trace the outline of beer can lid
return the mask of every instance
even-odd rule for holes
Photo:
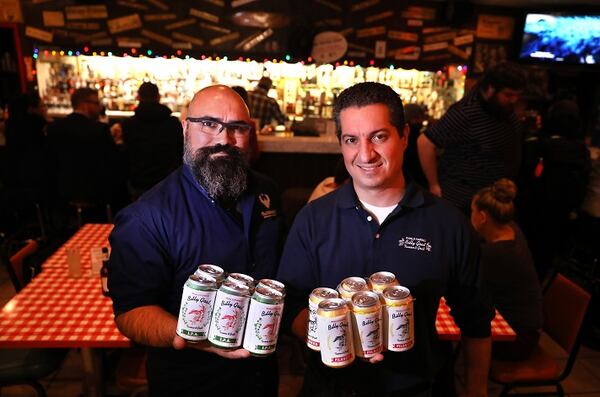
[[[284,292],[285,290],[285,286],[282,282],[272,279],[261,279],[258,284],[266,285],[279,291]]]
[[[383,284],[383,285],[391,283],[396,279],[395,275],[393,273],[386,271],[381,271],[373,274],[369,277],[369,280],[374,284]]]
[[[212,264],[201,264],[198,268],[199,271],[210,275],[218,279],[218,278],[224,274],[224,270],[220,267],[216,265]]]
[[[265,303],[274,303],[279,301],[283,299],[283,294],[279,291],[275,289],[268,286],[260,285],[256,287],[254,293],[254,297],[259,301]]]
[[[216,286],[217,282],[215,278],[211,276],[203,274],[197,275],[199,274],[193,274],[189,276],[189,280],[196,285],[202,287],[208,288],[212,288],[216,289]]]
[[[239,273],[230,273],[227,278],[229,280],[241,282],[249,286],[253,286],[254,284],[254,279],[250,276],[245,274]]]
[[[347,308],[347,303],[344,299],[338,298],[329,298],[331,299],[326,299],[320,302],[318,306],[319,310],[332,311],[338,310],[344,308],[348,309]]]
[[[339,297],[339,293],[335,290],[330,288],[324,287],[318,287],[312,291],[311,296],[322,299],[338,298]]]
[[[352,306],[364,308],[375,306],[379,303],[379,295],[371,291],[359,291],[352,296]]]
[[[383,295],[385,299],[395,300],[399,300],[407,298],[410,296],[410,291],[408,288],[401,286],[391,286],[387,288],[383,291]]]
[[[363,290],[367,289],[367,285],[366,280],[360,277],[349,277],[345,279],[340,283],[340,287],[344,290],[350,292],[354,292]]]
[[[251,288],[247,285],[238,281],[226,279],[221,286],[222,289],[227,290],[237,295],[244,296],[249,296],[251,293]]]

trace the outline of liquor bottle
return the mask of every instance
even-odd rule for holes
[[[108,260],[104,260],[100,272],[100,278],[101,282],[102,292],[104,296],[109,296],[109,292],[107,283],[108,271]]]

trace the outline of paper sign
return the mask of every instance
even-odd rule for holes
[[[172,44],[172,48],[177,49],[183,49],[188,50],[192,49],[192,43],[186,42],[175,42]]]
[[[32,38],[47,42],[49,43],[53,41],[53,34],[50,32],[40,29],[29,26],[28,25],[25,29],[25,35]]]
[[[422,47],[424,52],[428,52],[435,51],[448,48],[448,42],[440,42],[438,43],[426,44]]]
[[[351,48],[357,50],[362,51],[369,54],[373,54],[374,52],[375,51],[371,48],[359,45],[352,43],[349,42],[348,44],[348,48]]]
[[[409,6],[406,11],[402,12],[402,16],[405,18],[416,19],[431,20],[435,19],[436,12],[434,8],[424,7],[413,6]]]
[[[337,32],[344,36],[347,36],[353,33],[354,32],[354,28],[347,28]]]
[[[167,30],[171,30],[176,29],[194,24],[198,21],[194,18],[190,18],[188,19],[168,24],[163,27]]]
[[[408,46],[410,47],[405,47],[394,50],[389,53],[388,52],[388,56],[392,57],[396,60],[418,60],[420,56],[421,52],[421,48],[418,46]]]
[[[164,11],[168,10],[169,9],[168,5],[159,0],[148,0],[148,2],[152,4],[158,8]]]
[[[351,6],[351,12],[354,12],[362,10],[377,4],[381,1],[379,0],[366,0],[359,3],[355,4]]]
[[[42,11],[44,26],[49,27],[61,27],[65,26],[64,16],[62,11]]]
[[[88,36],[81,35],[74,40],[78,43],[80,43],[87,42],[98,39],[103,38],[107,36],[107,32],[103,31],[99,32],[98,32],[91,35],[86,35]]]
[[[449,52],[454,55],[455,55],[464,60],[466,60],[469,58],[469,54],[465,51],[459,48],[452,45],[449,45],[448,48],[448,52]]]
[[[451,40],[456,36],[456,32],[446,32],[448,33],[444,33],[432,35],[424,37],[424,43],[431,43],[443,41]]]
[[[170,46],[172,44],[173,40],[170,38],[156,33],[145,29],[142,29],[140,33],[144,36],[149,38],[153,40]]]
[[[144,20],[147,21],[157,21],[172,20],[177,19],[177,15],[173,13],[165,13],[161,14],[147,14],[143,16]]]
[[[264,31],[255,34],[248,37],[236,45],[235,48],[242,48],[245,52],[251,49],[264,40],[269,37],[273,34],[273,29],[269,28]]]
[[[375,43],[375,58],[385,58],[386,52],[386,41],[384,40],[377,40]]]
[[[329,63],[334,62],[343,57],[347,50],[348,46],[346,38],[338,32],[327,31],[329,32],[323,32],[314,36],[311,54],[316,63]]]
[[[225,5],[225,1],[223,0],[203,0],[209,3],[213,4],[220,7],[224,7]]]
[[[74,20],[97,19],[104,19],[108,18],[108,14],[107,10],[106,5],[92,5],[88,6],[69,6],[65,7],[66,16],[68,20]]]
[[[114,34],[129,30],[141,28],[142,24],[139,14],[135,13],[127,16],[111,19],[107,21],[108,28],[111,34]]]
[[[74,30],[99,30],[100,28],[100,24],[95,22],[67,22],[65,26],[67,29]]]
[[[372,15],[368,17],[365,18],[365,22],[367,23],[371,23],[382,19],[388,18],[393,16],[393,11],[389,10],[391,11],[386,11],[378,14]]]
[[[141,41],[137,41],[126,38],[117,38],[117,44],[119,47],[126,48],[141,48],[143,43]]]
[[[435,27],[423,28],[422,33],[425,34],[432,34],[437,33],[446,32],[450,30],[450,27],[446,26],[437,26],[439,27]]]
[[[97,47],[108,46],[112,45],[112,38],[107,37],[109,38],[104,38],[92,40],[90,41],[90,45],[93,46]]]
[[[343,23],[341,19],[333,18],[329,19],[325,19],[321,20],[315,22],[314,25],[318,27],[337,26],[342,26]]]
[[[215,15],[202,11],[192,8],[191,8],[189,13],[193,16],[200,18],[213,23],[219,23],[219,17]]]
[[[378,26],[374,27],[361,29],[356,30],[356,37],[359,38],[370,37],[375,36],[382,35],[386,33],[386,27],[384,26]]]
[[[147,11],[148,10],[148,6],[130,1],[122,0],[117,0],[117,2],[116,2],[118,5],[143,11]]]
[[[23,18],[21,8],[19,0],[0,0],[0,22],[23,23]]]
[[[231,33],[231,30],[229,29],[218,26],[203,22],[202,22],[198,24],[200,27],[211,30],[226,34]]]
[[[201,39],[191,36],[185,34],[177,33],[179,32],[174,32],[170,35],[174,38],[178,40],[185,41],[189,42],[198,46],[203,46],[205,42]]]
[[[423,57],[422,60],[424,62],[439,60],[448,59],[450,58],[450,54],[445,53],[447,54],[442,54],[430,55]]]
[[[231,7],[234,8],[256,1],[257,0],[233,0],[231,3]]]
[[[240,36],[239,32],[232,32],[232,33],[210,40],[209,44],[213,46],[215,45],[219,45],[229,41],[231,41],[236,39]]]
[[[333,10],[338,12],[342,12],[342,7],[330,1],[326,0],[314,0],[314,2],[325,6]]]
[[[478,38],[502,40],[511,40],[515,21],[514,17],[481,14],[478,18],[476,31],[476,35]]]
[[[419,38],[419,35],[414,33],[408,32],[390,30],[388,33],[387,37],[390,39],[406,41],[413,42],[417,42]]]
[[[471,34],[467,35],[461,36],[454,38],[453,42],[455,46],[458,46],[472,43],[474,39],[474,36]]]
[[[423,26],[423,22],[422,20],[414,19],[410,19],[408,20],[407,21],[407,26],[412,27],[419,27]]]

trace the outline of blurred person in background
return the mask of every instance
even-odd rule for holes
[[[258,160],[260,156],[260,152],[258,144],[257,136],[257,132],[258,126],[254,125],[250,132],[249,141],[250,146],[246,154],[248,160],[251,166],[255,165]],[[230,88],[232,88],[244,101],[248,107],[250,107],[248,93],[246,89],[240,86],[234,86]],[[254,119],[252,124],[255,124]]]
[[[493,304],[516,332],[517,338],[512,342],[493,342],[492,355],[495,359],[509,361],[521,361],[529,358],[538,342],[542,326],[542,294],[531,253],[524,235],[514,220],[515,208],[514,201],[517,191],[516,185],[510,180],[503,178],[488,187],[483,188],[474,195],[471,205],[471,223],[483,238],[481,257],[481,270],[483,286],[490,292]]]
[[[260,79],[255,90],[248,93],[248,98],[250,113],[251,117],[259,120],[259,127],[260,129],[271,124],[272,120],[276,120],[278,124],[283,124],[288,119],[282,112],[276,100],[268,96],[268,93],[272,85],[272,80],[268,77],[265,76]]]
[[[413,178],[414,181],[422,187],[426,188],[428,187],[428,183],[422,169],[418,154],[417,141],[423,130],[425,121],[427,121],[427,116],[426,111],[421,105],[413,104],[408,104],[404,106],[405,119],[409,127],[408,145],[404,155],[403,172],[407,175]]]

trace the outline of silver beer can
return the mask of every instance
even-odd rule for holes
[[[257,287],[263,285],[263,286],[267,286],[276,290],[282,293],[282,294],[284,298],[286,294],[285,290],[285,286],[282,282],[272,279],[262,279],[258,281]]]
[[[335,298],[339,298],[339,293],[335,290],[330,288],[320,287],[313,290],[309,296],[308,305],[308,310],[309,314],[307,328],[307,346],[314,351],[320,351],[320,345],[318,337],[317,318],[317,314],[318,304],[325,299]]]
[[[368,286],[366,280],[361,277],[349,277],[345,279],[338,285],[337,290],[342,298],[351,303],[352,296],[359,291],[368,290]]]
[[[408,288],[401,286],[393,286],[386,288],[383,292],[383,297],[385,302],[384,311],[384,320],[386,332],[384,334],[385,347],[390,351],[399,352],[406,351],[412,348],[415,342],[414,328],[413,299]]]
[[[350,320],[350,312],[348,308],[348,304],[344,299],[338,298],[332,298],[320,302],[317,310],[318,326],[318,332],[320,344],[321,359],[324,364],[330,367],[337,368],[345,367],[351,364],[355,358],[353,343],[353,335]]]
[[[206,340],[212,314],[217,288],[216,280],[212,277],[203,275],[199,276],[192,274],[184,284],[176,332],[181,337],[190,342],[197,342],[202,340]]]
[[[284,303],[282,293],[270,287],[259,285],[256,288],[251,298],[249,308],[246,326],[244,336],[243,347],[254,355],[263,356],[273,353],[276,347]]]
[[[201,264],[198,268],[195,273],[197,275],[205,275],[213,277],[216,281],[219,287],[225,278],[225,274],[224,270],[220,267],[216,265],[212,264]]]
[[[359,291],[352,296],[352,328],[354,339],[354,343],[355,353],[357,357],[366,358],[370,358],[381,352],[383,348],[382,327],[382,313],[380,299],[377,293],[370,291]]]
[[[208,341],[218,347],[229,349],[234,349],[240,347],[242,343],[243,333],[251,294],[250,289],[247,285],[234,282],[229,280],[225,280],[217,292],[214,306],[212,319],[209,330],[208,337]]]
[[[255,286],[255,282],[254,278],[248,275],[241,273],[229,273],[229,274],[226,279],[237,283],[241,283],[247,285],[252,290],[253,290]]]

